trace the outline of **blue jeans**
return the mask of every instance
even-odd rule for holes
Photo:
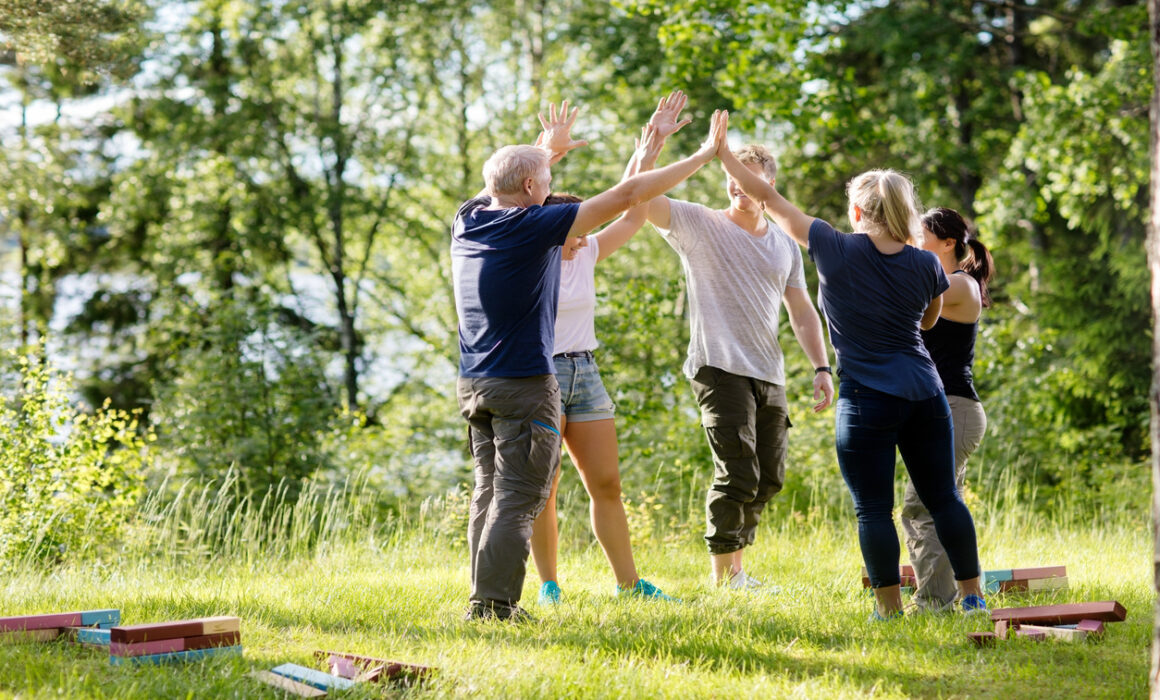
[[[858,524],[859,541],[871,585],[875,588],[899,584],[899,542],[893,521],[895,449],[900,453],[918,496],[932,516],[938,538],[946,551],[956,579],[961,581],[979,576],[976,534],[972,518],[955,485],[953,427],[948,401],[942,392],[928,399],[912,401],[869,388],[848,377],[841,377],[836,413],[836,444],[839,466],[853,498]]]

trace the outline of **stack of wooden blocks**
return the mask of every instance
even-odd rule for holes
[[[115,609],[102,609],[85,611],[9,617],[0,618],[0,644],[51,641],[63,636],[88,646],[108,646],[109,629],[120,622],[120,611]]]
[[[900,565],[899,569],[900,583],[900,587],[913,589],[917,585],[915,573],[911,565]],[[864,588],[871,588],[871,583],[867,571],[864,566],[862,569],[862,581]]]
[[[267,684],[301,697],[324,698],[328,692],[347,689],[358,683],[391,683],[399,685],[413,685],[429,677],[433,670],[429,667],[345,653],[328,651],[316,651],[314,655],[328,666],[329,673],[291,663],[282,664],[268,671],[255,671],[251,676]]]
[[[1041,641],[1052,638],[1070,641],[1081,641],[1088,638],[1101,636],[1105,630],[1105,623],[1123,621],[1126,616],[1126,609],[1116,601],[1091,602],[1016,608],[1001,608],[991,611],[991,619],[994,624],[994,631],[969,633],[968,637],[978,646],[987,646],[1013,637]]]
[[[238,617],[223,616],[167,622],[114,627],[110,628],[110,661],[115,665],[125,664],[162,663],[191,661],[217,655],[242,654],[240,622]]]
[[[985,589],[986,593],[997,593],[1019,591],[1035,592],[1040,591],[1068,589],[1068,580],[1065,566],[1046,566],[1030,568],[988,571],[984,572]]]

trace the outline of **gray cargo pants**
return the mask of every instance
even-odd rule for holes
[[[721,369],[707,366],[700,368],[691,383],[702,413],[702,421],[714,458],[714,476],[706,501],[707,529],[705,540],[711,554],[727,554],[753,544],[755,530],[766,503],[783,488],[787,447],[787,430],[790,426],[784,387],[757,379],[736,375]]]
[[[901,521],[912,566],[915,572],[917,586],[914,598],[915,603],[921,610],[936,611],[950,608],[958,595],[953,572],[945,551],[938,538],[931,515],[919,498],[912,483],[907,483],[901,514]],[[961,493],[964,485],[967,459],[981,442],[986,429],[986,416],[981,403],[965,397],[947,396],[953,422],[956,488]]]
[[[468,542],[471,555],[471,602],[495,608],[514,607],[520,599],[524,582],[533,521],[545,506],[560,459],[560,391],[554,374],[519,378],[458,378],[457,389],[460,411],[469,424],[470,447],[474,462],[475,486],[470,507]]]

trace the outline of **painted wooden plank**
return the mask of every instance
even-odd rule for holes
[[[1062,590],[1068,588],[1068,579],[1065,575],[1061,577],[1054,577],[1028,580],[1027,584],[1029,591]]]
[[[157,623],[112,627],[112,642],[135,643],[180,638],[195,637],[230,632],[240,631],[240,621],[237,617],[224,616]]]
[[[1001,639],[993,632],[987,631],[985,632],[976,632],[967,634],[968,637],[975,645],[980,647],[993,645]]]
[[[331,655],[327,661],[329,672],[333,675],[343,678],[354,680],[360,677],[364,672],[363,668],[352,661],[340,656]]]
[[[1013,579],[1013,569],[1007,569],[1005,570],[988,570],[984,572],[985,578],[989,581],[1008,581]]]
[[[342,658],[353,662],[361,667],[369,674],[379,667],[382,671],[373,678],[363,678],[372,682],[385,680],[402,684],[408,684],[423,680],[430,676],[436,669],[431,667],[394,661],[378,658],[333,651],[315,651],[316,658],[329,662],[331,658]]]
[[[150,664],[183,663],[197,661],[216,656],[241,655],[243,650],[241,645],[226,647],[218,647],[140,656],[122,656],[110,655],[110,663],[114,665],[135,664],[133,665]]]
[[[52,641],[61,635],[61,628],[49,628],[44,629],[18,630],[14,631],[0,632],[0,645],[7,645],[27,643],[36,643]]]
[[[1023,592],[1028,591],[1028,582],[1023,580],[1009,580],[1000,582],[999,589],[1000,592]]]
[[[185,638],[157,640],[150,642],[129,643],[113,642],[109,653],[121,656],[136,656],[194,650],[206,648],[234,646],[240,644],[240,632],[228,632],[217,634]]]
[[[1007,620],[1013,622],[1054,625],[1078,622],[1088,619],[1105,621],[1123,621],[1126,616],[1126,609],[1116,601],[1091,602],[1012,608],[999,608],[991,611],[991,621]]]
[[[1072,642],[1083,641],[1088,635],[1088,631],[1061,627],[1030,625],[1021,625],[1020,630],[1026,630],[1037,631],[1042,633],[1048,637],[1060,639]]]
[[[110,624],[114,626],[120,624],[121,618],[120,609],[106,609],[104,610],[99,610],[81,611],[82,626],[90,627],[95,625]]]
[[[72,627],[65,630],[70,639],[76,643],[90,645],[99,645],[105,647],[110,646],[110,630],[91,627]]]
[[[0,618],[0,632],[6,632],[47,629],[58,629],[67,627],[82,626],[82,619],[80,611],[70,613],[58,613],[8,617]]]
[[[985,579],[984,587],[984,592],[990,594],[995,594],[999,593],[1003,582],[998,580]]]
[[[1093,635],[1102,635],[1105,631],[1105,626],[1102,621],[1095,619],[1084,619],[1077,623],[1076,628],[1078,630],[1082,630]]]
[[[324,698],[328,696],[326,692],[283,676],[267,671],[256,671],[247,675],[266,684],[280,689],[297,696],[311,698]]]
[[[119,622],[115,623],[101,623],[97,625],[98,628],[103,629],[109,629],[119,624]]]
[[[1047,566],[1045,567],[1017,568],[1012,570],[1011,579],[1020,579],[1025,580],[1058,577],[1067,577],[1066,566]]]
[[[994,628],[994,634],[1000,639],[1007,639],[1009,635],[1009,623],[1005,620],[995,621]]]
[[[1044,641],[1047,635],[1043,632],[1027,628],[1029,627],[1021,627],[1015,630],[1016,637],[1036,641]]]
[[[335,676],[324,672],[290,663],[286,663],[272,669],[273,673],[301,682],[321,690],[339,689],[344,690],[354,685],[353,681]]]

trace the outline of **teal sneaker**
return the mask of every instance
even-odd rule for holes
[[[985,614],[989,613],[985,600],[980,596],[972,594],[964,597],[961,602],[961,606],[964,613],[972,615],[979,614]]]
[[[888,616],[884,617],[880,615],[876,608],[868,619],[869,622],[884,622],[892,620],[899,619],[904,617],[904,613],[901,609],[896,611]]]
[[[561,598],[561,591],[558,585],[555,581],[547,581],[542,584],[538,598],[538,604],[544,606],[559,605]]]
[[[654,585],[643,579],[639,579],[633,587],[627,589],[617,586],[617,597],[636,597],[653,599],[674,602],[680,602],[680,600],[667,595]]]

